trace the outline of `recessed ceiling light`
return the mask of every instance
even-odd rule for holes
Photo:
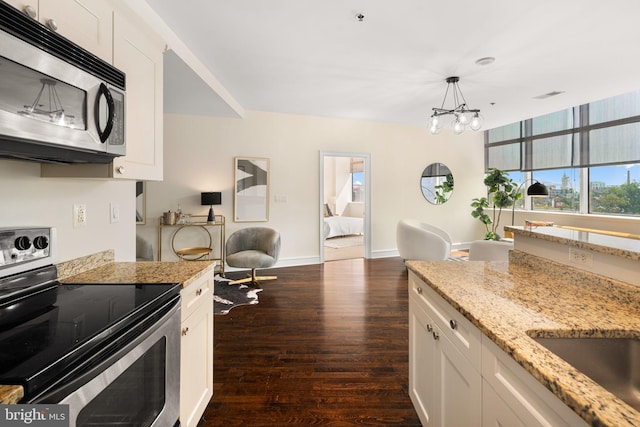
[[[490,65],[491,64],[495,61],[495,57],[484,57],[475,61],[476,64],[482,66]]]
[[[360,13],[359,12],[356,16],[356,18],[359,22],[363,22],[364,18],[365,18],[364,14]]]

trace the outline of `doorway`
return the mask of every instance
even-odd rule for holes
[[[320,262],[343,259],[360,258],[371,258],[371,217],[370,213],[371,185],[371,162],[369,153],[327,152],[320,152],[320,225],[319,229],[320,241]]]

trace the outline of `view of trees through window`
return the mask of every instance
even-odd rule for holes
[[[589,169],[589,212],[599,214],[633,215],[640,216],[640,164],[631,164],[629,165],[615,166],[593,167]]]
[[[640,164],[606,166],[587,168],[588,174],[588,213],[597,214],[628,216],[640,216]],[[581,171],[577,167],[568,169],[548,170],[535,171],[529,174],[517,171],[509,171],[509,176],[521,187],[520,192],[526,197],[526,189],[537,180],[549,188],[549,196],[532,198],[531,205],[532,210],[576,212],[581,212],[581,190],[583,186],[581,180]],[[524,209],[528,208],[525,197],[516,202],[516,209]]]

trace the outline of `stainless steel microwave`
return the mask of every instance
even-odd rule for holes
[[[0,157],[45,162],[76,163],[110,163],[114,157],[126,155],[125,126],[125,74],[116,68],[0,0]]]

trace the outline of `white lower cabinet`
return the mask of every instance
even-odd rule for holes
[[[410,293],[409,308],[410,352],[409,357],[409,383],[410,397],[424,426],[461,426],[472,427],[481,425],[481,373],[476,368],[480,362],[472,363],[453,343],[449,336],[449,332],[440,325],[434,313],[430,316],[431,307],[426,307],[421,299]]]
[[[524,426],[583,427],[589,425],[550,391],[537,381],[523,368],[489,339],[485,337],[483,341],[482,354],[482,374],[485,384],[489,386],[483,392],[483,401],[487,395],[496,394],[488,399],[501,401],[490,405],[484,405],[484,420],[491,421],[506,419],[516,419],[519,423],[489,423],[484,426],[503,426],[520,425]],[[510,408],[511,414],[503,412],[504,407]]]
[[[181,355],[180,382],[180,420],[181,426],[192,427],[197,425],[206,407],[213,395],[213,324],[213,273],[208,273],[182,289]]]
[[[564,427],[584,427],[588,424],[535,379],[434,291],[411,271],[409,277],[409,392],[411,400],[423,426],[454,427],[462,426],[507,427],[531,426]]]

